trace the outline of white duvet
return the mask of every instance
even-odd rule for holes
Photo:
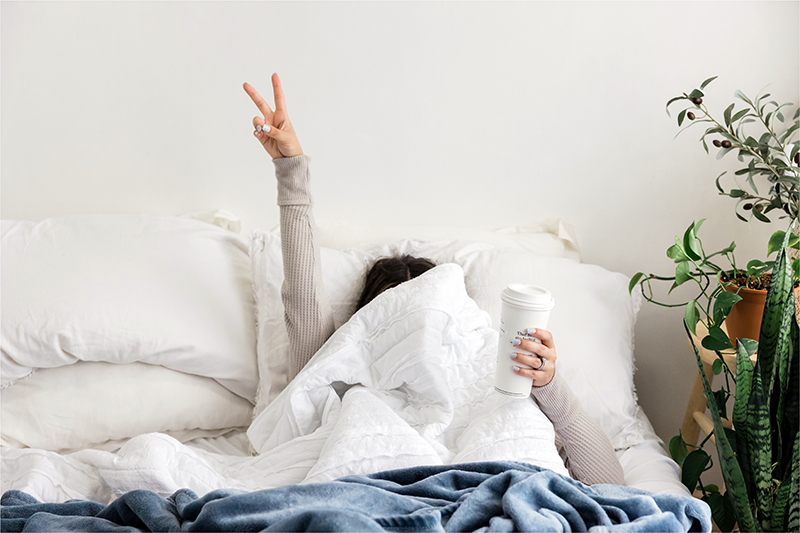
[[[2,490],[19,489],[45,501],[57,502],[73,498],[85,498],[105,502],[131,489],[149,489],[165,496],[184,486],[202,495],[211,490],[226,487],[253,490],[295,483],[328,481],[346,475],[419,465],[498,460],[521,460],[567,474],[554,444],[554,428],[530,398],[520,400],[505,397],[493,391],[495,361],[498,338],[489,318],[466,293],[462,268],[454,264],[444,264],[377,297],[340,327],[285,390],[254,421],[247,434],[259,456],[239,457],[209,452],[187,446],[161,433],[136,436],[115,453],[87,449],[66,456],[34,449],[2,450]]]

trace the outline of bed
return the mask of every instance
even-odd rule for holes
[[[348,479],[362,491],[410,477],[441,488],[444,478],[460,486],[479,475],[537,479],[584,497],[582,484],[563,478],[566,470],[552,443],[553,428],[532,401],[509,400],[490,393],[500,292],[510,281],[548,286],[557,301],[549,326],[559,347],[559,371],[610,440],[622,465],[628,492],[604,494],[624,507],[642,490],[662,504],[660,516],[680,516],[680,529],[710,528],[708,506],[691,498],[680,480],[680,468],[669,458],[636,399],[633,383],[633,330],[642,296],[628,293],[626,276],[581,262],[575,231],[561,219],[494,231],[457,228],[355,226],[341,223],[317,224],[324,280],[338,330],[295,380],[288,382],[288,341],[283,320],[281,243],[277,229],[240,236],[241,222],[228,212],[218,211],[177,217],[98,215],[2,222],[2,426],[0,434],[4,523],[24,526],[38,505],[66,505],[75,499],[117,516],[144,489],[156,508],[187,509],[295,488],[337,485]],[[380,299],[352,315],[363,273],[376,257],[406,252],[430,258],[439,266],[394,290],[397,297]],[[290,527],[362,528],[361,522],[336,521],[330,507],[313,521],[308,515]],[[26,527],[69,529],[66,524],[49,522],[45,512]],[[381,527],[430,528],[429,517],[418,523],[383,522]],[[242,506],[230,505],[241,526]],[[554,518],[538,509],[530,516]],[[357,492],[345,499],[359,506]],[[91,528],[80,520],[68,527]],[[563,512],[554,524],[566,525]]]

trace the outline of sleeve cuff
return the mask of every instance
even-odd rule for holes
[[[312,203],[312,198],[310,190],[310,181],[309,164],[310,158],[305,154],[297,156],[272,159],[275,166],[278,185],[278,205],[303,205]]]

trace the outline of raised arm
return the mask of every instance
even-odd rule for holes
[[[334,331],[334,324],[331,306],[323,287],[319,250],[316,244],[310,185],[309,159],[303,152],[287,113],[285,99],[278,74],[273,74],[272,79],[275,103],[275,112],[250,84],[245,83],[244,88],[263,115],[253,118],[254,134],[264,148],[273,158],[278,186],[278,204],[280,208],[280,223],[284,277],[282,288],[282,299],[285,310],[285,320],[290,343],[291,358],[290,367],[292,380]]]
[[[514,359],[532,368],[517,367],[516,373],[533,379],[531,395],[538,404],[545,415],[553,422],[555,430],[566,457],[566,465],[572,477],[588,485],[604,483],[625,485],[624,473],[609,439],[598,425],[593,421],[582,407],[578,399],[563,379],[555,373],[556,354],[555,345],[551,333],[541,328],[528,334],[542,341],[539,343],[522,339],[519,348],[537,355],[531,356],[520,353]]]

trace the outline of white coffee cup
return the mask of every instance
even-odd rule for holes
[[[546,329],[551,309],[554,305],[554,300],[549,290],[537,286],[512,283],[501,293],[500,335],[497,356],[495,390],[505,395],[522,398],[530,395],[533,380],[514,373],[512,367],[531,368],[509,357],[513,353],[533,354],[513,345],[513,341],[518,338],[541,342],[527,333],[528,328]]]

